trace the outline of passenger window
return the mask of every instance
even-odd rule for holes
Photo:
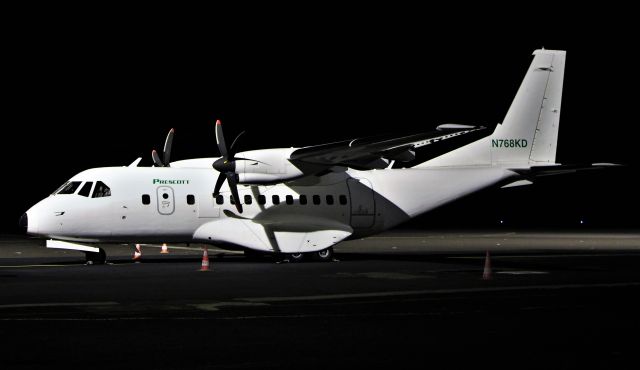
[[[259,195],[257,199],[258,203],[258,204],[262,205],[266,204],[266,197],[263,195]]]
[[[339,197],[339,201],[341,205],[346,205],[347,203],[347,199],[346,195],[340,195]]]
[[[73,182],[68,182],[65,186],[60,189],[57,194],[74,194],[77,189],[80,185],[82,181],[71,181]]]
[[[319,205],[321,201],[321,199],[319,195],[313,195],[312,200],[313,200],[313,204],[315,205]]]
[[[244,204],[250,205],[251,203],[252,205],[252,199],[251,195],[245,195],[244,198]]]
[[[107,185],[100,181],[98,181],[94,189],[92,196],[92,198],[106,197],[111,196],[111,192],[109,187]]]
[[[82,187],[78,193],[78,195],[85,196],[83,197],[88,197],[90,194],[91,189],[93,184],[93,182],[86,182]]]
[[[149,205],[150,203],[150,195],[147,194],[143,194],[142,197],[142,204],[145,205]]]
[[[326,197],[326,201],[327,205],[333,205],[334,203],[334,199],[333,195],[327,195]]]
[[[272,202],[275,206],[276,205],[280,204],[280,199],[279,195],[272,195]]]
[[[196,204],[195,203],[195,196],[190,194],[188,195],[187,196],[187,204],[190,205]]]
[[[292,195],[287,195],[286,198],[286,204],[290,205],[294,203],[294,200]]]
[[[216,198],[216,204],[220,205],[224,204],[224,196],[222,195],[217,195]]]
[[[305,195],[300,195],[299,199],[299,203],[302,205],[306,205],[307,203],[307,196]]]

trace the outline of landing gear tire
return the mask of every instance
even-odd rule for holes
[[[303,253],[289,253],[291,254],[286,254],[286,259],[287,259],[291,262],[300,262],[304,260],[305,258],[305,254]]]
[[[95,264],[97,265],[101,265],[106,263],[106,252],[101,248],[99,248],[99,252],[85,252],[85,256],[86,262],[87,265],[91,265]]]
[[[331,261],[333,258],[333,249],[334,248],[330,247],[313,253],[313,256],[315,260],[320,261]]]

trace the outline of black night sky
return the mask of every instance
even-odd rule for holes
[[[429,131],[441,123],[477,124],[492,127],[502,120],[531,60],[531,51],[541,47],[567,50],[558,157],[560,163],[610,162],[628,164],[627,168],[547,179],[527,188],[489,191],[464,199],[411,222],[407,227],[432,228],[535,227],[590,228],[639,228],[637,186],[633,177],[638,165],[637,140],[638,74],[634,30],[622,10],[555,15],[533,14],[531,18],[505,22],[508,17],[485,18],[479,14],[446,22],[436,14],[405,10],[388,13],[383,8],[373,12],[303,11],[296,17],[263,17],[257,12],[228,15],[220,12],[186,14],[165,9],[161,14],[153,11],[127,12],[92,10],[81,16],[52,17],[48,12],[17,11],[5,25],[3,130],[4,158],[2,232],[16,232],[19,215],[79,171],[93,167],[127,165],[141,155],[145,166],[151,165],[150,149],[161,149],[168,129],[176,128],[172,160],[217,155],[213,126],[214,119],[222,119],[228,138],[246,129],[241,149],[311,145],[368,135]]]

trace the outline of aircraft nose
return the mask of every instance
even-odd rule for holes
[[[20,217],[18,225],[21,229],[23,233],[27,233],[28,227],[28,218],[27,213],[25,213]]]

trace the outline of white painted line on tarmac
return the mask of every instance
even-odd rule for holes
[[[247,307],[264,306],[268,306],[268,303],[250,302],[245,302],[240,301],[236,302],[222,302],[199,304],[192,304],[188,305],[197,309],[205,311],[218,311],[222,307],[230,307],[228,306],[237,307]]]
[[[0,265],[0,268],[21,268],[42,267],[62,267],[75,266],[84,265],[84,263],[80,263],[76,264],[59,264],[61,265],[53,264],[45,264],[25,265]]]
[[[491,259],[498,258],[552,258],[595,257],[617,257],[636,256],[640,255],[634,250],[630,253],[606,253],[606,249],[603,249],[604,253],[596,254],[585,254],[581,253],[569,254],[543,254],[521,255],[506,255],[502,254],[496,255],[491,255]],[[452,259],[485,259],[486,256],[449,256],[445,258]],[[489,250],[494,252],[500,250],[496,249],[489,248]]]
[[[400,236],[402,235],[395,236],[391,235],[387,236],[374,236],[363,238],[360,240],[377,239],[449,239],[470,238],[468,239],[477,238],[493,238],[498,237],[513,236],[517,234],[514,232],[504,232],[506,233],[490,234],[462,234],[458,233],[446,234],[426,234],[410,236]]]
[[[53,321],[51,322],[60,321],[87,321],[85,322],[94,321],[139,321],[160,320],[164,321],[183,320],[208,320],[211,318],[203,317],[165,317],[159,316],[157,317],[114,317],[78,318],[48,318],[44,317],[22,318],[0,318],[0,322],[5,321]]]
[[[38,308],[61,307],[79,307],[102,306],[110,306],[119,305],[119,303],[111,301],[107,301],[103,302],[68,302],[46,303],[36,303],[14,304],[0,305],[0,309],[21,308]]]
[[[306,296],[295,296],[243,298],[237,298],[238,301],[265,303],[296,301],[308,301],[331,300],[362,298],[371,298],[421,295],[438,294],[474,293],[493,292],[527,291],[536,290],[553,290],[572,289],[595,288],[640,287],[640,282],[630,282],[626,283],[606,283],[584,284],[535,285],[527,286],[507,286],[501,287],[467,288],[439,289],[379,292],[363,293],[341,294],[312,295]]]

